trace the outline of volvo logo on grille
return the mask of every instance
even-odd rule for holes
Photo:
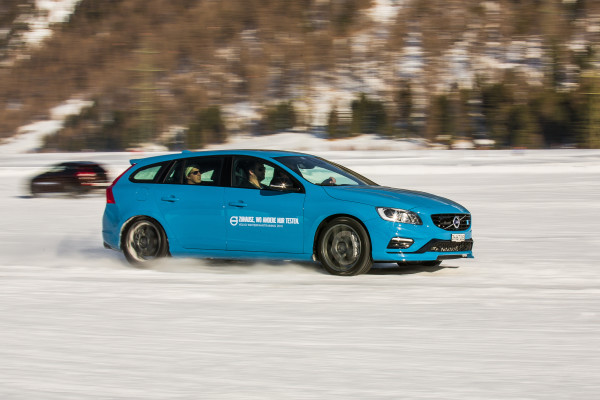
[[[453,225],[457,230],[460,226],[460,218],[457,216],[455,216],[453,220]]]

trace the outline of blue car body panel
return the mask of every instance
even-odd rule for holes
[[[303,253],[304,231],[304,206],[306,194],[302,193],[281,192],[268,190],[255,190],[240,188],[226,188],[225,203],[227,234],[227,250],[239,252],[276,253]]]
[[[177,243],[182,247],[188,249],[219,250],[226,250],[226,243],[225,214],[223,208],[223,203],[225,188],[221,187],[202,187],[202,196],[198,196],[198,187],[182,185],[153,185],[153,198],[162,218],[158,221],[165,221],[166,228]]]
[[[375,262],[428,261],[457,257],[472,258],[471,246],[460,249],[445,245],[432,252],[427,246],[436,241],[452,243],[454,234],[465,235],[460,239],[468,242],[472,240],[471,224],[460,230],[448,230],[437,227],[431,215],[470,215],[468,210],[456,202],[427,193],[372,185],[323,186],[309,182],[299,173],[279,162],[278,158],[290,155],[312,156],[299,153],[275,151],[229,150],[223,151],[189,152],[132,160],[133,167],[126,171],[111,188],[115,203],[107,203],[103,217],[103,239],[107,247],[120,250],[122,235],[129,221],[141,216],[153,219],[163,227],[168,240],[170,254],[174,256],[192,256],[238,258],[274,258],[304,260],[312,260],[320,229],[330,220],[338,216],[347,216],[355,219],[363,225],[370,237],[372,258]],[[223,157],[224,164],[239,156],[255,157],[286,172],[301,186],[301,190],[293,191],[232,187],[231,169],[225,168],[220,186],[196,186],[160,182],[133,182],[130,178],[146,167],[162,163],[165,170],[178,161],[207,156]],[[420,217],[422,225],[386,221],[377,213],[377,207],[390,207],[414,212]],[[408,249],[388,248],[392,238],[408,238],[415,241]]]

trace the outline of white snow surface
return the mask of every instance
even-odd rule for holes
[[[373,134],[364,134],[353,137],[334,139],[326,139],[323,134],[307,132],[283,132],[279,133],[266,135],[238,134],[228,137],[227,143],[210,145],[205,148],[208,150],[231,149],[270,149],[277,148],[295,151],[300,151],[311,152],[315,149],[322,151],[347,151],[380,150],[386,151],[397,150],[416,150],[426,148],[428,144],[422,139],[401,139],[397,140],[389,139]]]
[[[52,35],[52,24],[67,22],[81,0],[35,0],[35,9],[39,12],[28,21],[29,29],[24,35],[24,41],[30,45],[36,45]]]
[[[404,0],[374,0],[372,7],[367,10],[367,13],[372,19],[381,23],[393,23],[398,13],[400,7],[404,6]]]
[[[542,151],[312,151],[367,175],[380,184],[430,192],[456,200],[472,211],[475,260],[447,260],[438,268],[400,268],[392,264],[377,265],[369,274],[349,278],[329,276],[312,263],[211,261],[191,259],[167,259],[150,269],[134,269],[125,264],[122,254],[102,248],[101,221],[105,201],[102,193],[78,198],[56,197],[28,198],[26,188],[29,177],[53,162],[84,159],[102,162],[114,176],[127,167],[129,159],[150,155],[119,153],[60,154],[0,154],[0,280],[0,399],[519,399],[597,399],[600,387],[600,151],[564,150]]]

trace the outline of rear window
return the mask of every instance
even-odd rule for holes
[[[104,169],[98,165],[92,164],[88,165],[81,165],[77,166],[78,170],[81,171],[86,172],[103,173],[104,171]]]
[[[157,181],[160,172],[164,166],[164,162],[163,164],[157,164],[145,167],[142,168],[132,174],[130,180],[134,182],[139,182],[152,183]]]

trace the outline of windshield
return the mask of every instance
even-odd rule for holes
[[[377,184],[353,171],[340,165],[334,163],[314,156],[284,156],[275,158],[275,159],[295,172],[311,183],[316,185],[329,186],[358,185],[377,185]]]

